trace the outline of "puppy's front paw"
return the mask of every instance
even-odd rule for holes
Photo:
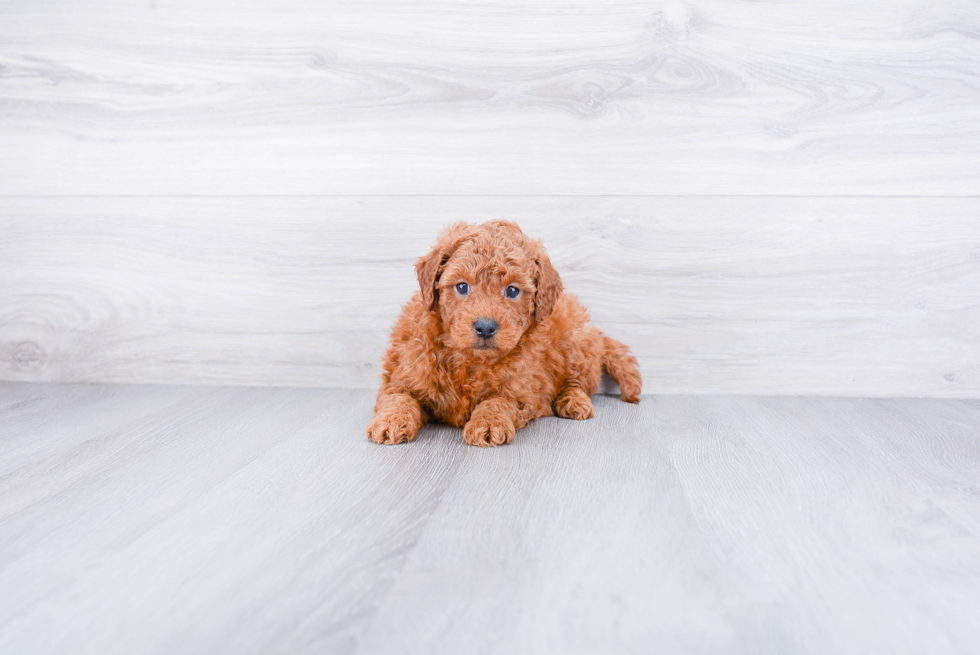
[[[513,441],[516,431],[513,423],[505,420],[490,420],[480,417],[474,417],[469,420],[464,427],[463,435],[466,442],[470,445],[484,447],[497,446],[509,443]]]
[[[418,430],[412,416],[400,416],[396,413],[383,413],[375,415],[367,427],[367,435],[370,440],[376,443],[390,445],[413,441],[417,437]]]
[[[559,417],[577,420],[584,420],[594,417],[594,408],[590,397],[582,390],[578,388],[568,388],[557,397],[554,402],[554,408],[556,413]]]

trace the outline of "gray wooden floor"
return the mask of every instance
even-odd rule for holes
[[[538,420],[504,449],[470,449],[453,428],[429,427],[414,444],[377,447],[362,435],[373,403],[370,391],[351,390],[69,385],[2,383],[0,387],[0,653],[528,652],[976,653],[980,643],[980,401],[948,400],[650,396],[638,407],[600,396],[594,421]]]

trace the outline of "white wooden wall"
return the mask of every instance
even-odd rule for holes
[[[590,305],[596,324],[635,348],[650,393],[693,392],[980,397],[980,7],[974,0],[650,1],[395,2],[19,0],[0,3],[0,379],[371,387],[376,384],[387,328],[414,288],[412,264],[448,221],[509,217],[545,241],[570,290]]]

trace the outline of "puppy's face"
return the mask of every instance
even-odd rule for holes
[[[439,312],[443,325],[443,340],[449,348],[465,352],[478,359],[492,360],[511,352],[529,327],[548,318],[562,291],[561,280],[540,243],[526,237],[515,223],[496,219],[480,225],[456,223],[445,230],[433,250],[416,263],[422,301],[430,311]]]
[[[524,332],[534,323],[536,286],[534,276],[534,264],[521,249],[509,244],[491,243],[486,239],[479,239],[462,244],[451,256],[444,267],[438,285],[439,308],[445,328],[446,344],[453,349],[464,351],[478,359],[492,359],[503,355],[514,349]]]

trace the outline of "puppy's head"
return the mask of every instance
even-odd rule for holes
[[[526,237],[515,223],[498,220],[478,225],[458,223],[444,231],[434,249],[415,264],[423,301],[431,311],[440,313],[444,327],[446,344],[451,348],[466,352],[479,359],[492,359],[510,352],[530,327],[548,317],[562,292],[562,281],[539,242]]]

